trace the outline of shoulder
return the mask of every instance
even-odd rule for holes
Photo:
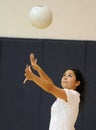
[[[75,104],[76,102],[79,103],[80,101],[80,95],[76,90],[68,89],[64,89],[64,90],[66,93],[67,97],[67,101],[70,103],[74,102]]]
[[[69,93],[73,95],[76,95],[80,96],[80,92],[79,94],[76,90],[68,89],[62,89],[67,93],[65,94],[69,94]]]

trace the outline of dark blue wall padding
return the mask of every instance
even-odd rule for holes
[[[69,40],[65,40],[43,39],[30,39],[10,38],[0,38],[0,130],[48,130],[50,118],[50,110],[51,106],[55,99],[53,96],[40,89],[37,85],[32,82],[26,82],[25,86],[23,83],[24,77],[24,72],[26,65],[26,64],[30,64],[29,57],[30,53],[33,52],[37,58],[38,59],[38,63],[52,79],[55,84],[59,87],[61,87],[60,84],[60,80],[65,70],[71,68],[77,68],[81,70],[85,76],[87,81],[88,81],[87,88],[87,94],[84,107],[82,109],[79,114],[78,119],[76,125],[76,130],[88,130],[96,128],[95,118],[96,112],[96,93],[95,95],[96,89],[96,42],[94,41],[89,41]]]

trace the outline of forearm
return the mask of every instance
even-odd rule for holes
[[[37,71],[41,78],[42,78],[51,82],[53,82],[50,77],[46,74],[42,68],[38,65]]]
[[[33,75],[31,80],[35,83],[41,88],[45,91],[49,92],[50,93],[52,88],[53,88],[54,85],[52,81],[48,80],[47,80],[44,78],[42,78],[34,74]]]

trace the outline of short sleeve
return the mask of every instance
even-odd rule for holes
[[[79,104],[80,100],[80,94],[76,91],[74,90],[64,89],[66,93],[67,97],[67,102],[70,104],[74,105]]]

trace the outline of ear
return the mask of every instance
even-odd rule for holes
[[[80,81],[76,81],[76,86],[79,86],[80,85]]]

